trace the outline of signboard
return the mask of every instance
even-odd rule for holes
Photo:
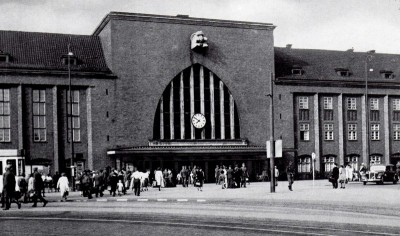
[[[274,140],[275,153],[274,157],[277,158],[282,158],[282,145],[283,147],[282,140],[280,139],[275,141]],[[271,152],[271,143],[270,141],[266,141],[266,146],[267,158],[271,158],[273,154]]]

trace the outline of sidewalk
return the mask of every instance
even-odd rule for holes
[[[220,201],[256,201],[271,200],[294,201],[312,201],[316,203],[321,202],[337,202],[351,204],[394,204],[399,205],[400,185],[379,185],[369,184],[365,186],[360,182],[351,182],[346,185],[346,189],[332,189],[332,185],[326,180],[315,180],[314,185],[312,180],[305,180],[303,181],[296,181],[293,186],[293,191],[289,191],[287,185],[286,181],[279,182],[275,193],[270,193],[270,186],[269,182],[256,182],[252,183],[245,188],[233,189],[222,189],[221,185],[211,184],[205,184],[202,191],[198,191],[196,187],[191,186],[184,188],[180,185],[173,188],[162,188],[160,192],[157,188],[151,188],[147,191],[141,192],[140,196],[135,196],[133,191],[129,190],[126,195],[111,197],[108,191],[104,191],[104,196],[97,198],[93,195],[93,198],[89,200],[87,198],[81,197],[79,192],[71,192],[68,201],[80,202],[85,201],[96,201],[100,202],[111,201],[121,202],[140,201],[177,202],[197,202]],[[46,193],[46,198],[50,201],[60,201],[61,198],[60,193]]]

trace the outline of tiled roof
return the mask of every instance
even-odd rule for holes
[[[0,31],[0,53],[10,54],[10,63],[0,62],[0,69],[23,69],[46,70],[57,70],[66,71],[68,67],[62,63],[62,56],[68,54],[68,44],[70,41],[70,46],[72,53],[78,58],[79,64],[70,66],[72,71],[89,72],[111,73],[106,64],[102,49],[100,40],[98,36],[76,35],[45,33],[29,32],[7,31]]]
[[[276,78],[288,78],[324,80],[347,80],[352,79],[357,80],[361,80],[365,78],[365,62],[368,55],[370,55],[365,52],[341,51],[306,49],[280,48],[275,46],[275,66]],[[368,62],[368,70],[372,68],[374,70],[368,72],[368,78],[370,79],[383,80],[381,72],[393,72],[394,76],[394,81],[400,81],[400,55],[392,54],[373,53],[371,58]],[[348,77],[340,77],[334,69],[348,69],[350,76]],[[303,75],[293,75],[291,70],[296,67],[301,67],[303,71]]]

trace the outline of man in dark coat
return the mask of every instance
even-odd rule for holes
[[[290,191],[293,191],[292,187],[294,180],[294,175],[295,171],[294,166],[292,161],[290,161],[286,169],[287,176],[288,182],[288,187]]]
[[[240,170],[241,176],[241,187],[247,188],[246,187],[246,180],[248,177],[248,173],[247,169],[244,162],[243,164],[242,162],[242,166]]]
[[[53,186],[52,186],[55,190],[55,192],[59,192],[59,189],[57,188],[57,184],[60,177],[60,175],[58,171],[57,170],[54,176],[53,174],[52,180]]]
[[[332,170],[332,174],[331,176],[333,180],[332,184],[334,189],[337,189],[338,187],[338,186],[339,170],[336,163],[334,163],[334,166]]]
[[[37,168],[34,168],[33,179],[34,177],[33,185],[34,191],[35,193],[33,197],[33,201],[34,203],[32,207],[37,207],[37,201],[38,199],[43,202],[43,207],[45,207],[47,205],[48,201],[43,198],[42,195],[42,191],[44,187],[44,186],[41,174],[39,173]]]
[[[5,169],[6,171],[3,175],[3,192],[5,204],[5,208],[4,206],[3,210],[9,210],[11,203],[12,200],[14,196],[15,192],[16,183],[15,176],[11,171],[11,165],[7,165]],[[21,204],[17,201],[18,206],[19,210],[21,208]]]
[[[104,183],[103,179],[103,175],[96,171],[95,175],[93,179],[94,185],[94,191],[96,198],[100,195],[101,198],[103,195],[103,187]]]
[[[227,188],[233,188],[233,170],[230,164],[227,171],[227,180],[228,184]]]

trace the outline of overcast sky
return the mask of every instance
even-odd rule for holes
[[[284,46],[292,43],[294,48],[308,48],[342,50],[353,48],[357,51],[366,51],[374,49],[379,53],[395,53],[400,54],[400,0],[195,0],[56,0],[0,0],[0,30],[7,30],[83,34],[92,34],[95,29],[106,14],[112,11],[170,15],[185,14],[195,17],[272,23],[278,27],[274,30],[275,46]]]

